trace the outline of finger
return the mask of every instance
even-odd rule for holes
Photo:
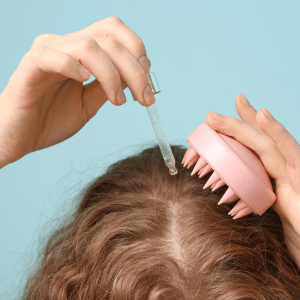
[[[236,118],[232,117],[226,117],[222,120],[217,120],[213,118],[213,112],[209,112],[206,117],[206,121],[209,127],[221,133],[232,137],[255,152],[259,156],[267,171],[269,175],[281,184],[287,183],[287,171],[286,162],[284,158],[279,151],[272,140],[272,139],[249,124],[242,121]]]
[[[88,102],[95,101],[95,94],[100,93],[102,87],[112,103],[117,104],[118,99],[117,96],[118,89],[120,88],[124,96],[124,101],[119,101],[119,105],[125,103],[126,99],[121,86],[121,79],[125,82],[132,92],[134,96],[142,105],[148,106],[156,102],[151,91],[152,98],[149,101],[144,92],[148,86],[149,88],[149,83],[146,71],[143,68],[136,60],[116,39],[112,38],[97,37],[96,41],[88,36],[82,36],[80,37],[68,37],[67,39],[73,39],[73,46],[71,46],[70,42],[64,43],[64,47],[60,44],[60,49],[67,51],[74,57],[80,61],[95,77],[101,84],[101,88],[96,84],[85,87],[93,90],[86,93],[84,101]],[[89,47],[92,49],[86,49],[87,47],[82,46],[83,43],[77,40],[89,42],[95,41],[95,45]],[[112,67],[114,75],[109,75],[109,71]],[[113,96],[108,95],[115,95],[115,101],[112,101]],[[92,98],[87,96],[92,94]],[[103,56],[105,59],[100,60]]]
[[[40,46],[32,49],[27,53],[26,53],[19,66],[19,67],[13,75],[11,80],[16,80],[18,84],[29,88],[31,87],[37,90],[45,87],[44,85],[49,85],[52,83],[48,80],[42,80],[46,73],[55,73],[60,75],[65,78],[71,78],[78,81],[82,82],[88,80],[91,74],[77,61],[70,55],[66,53],[53,49],[49,48],[45,46]],[[53,81],[57,81],[56,77]]]
[[[116,68],[106,54],[95,40],[89,36],[71,37],[62,36],[51,34],[44,34],[37,37],[34,41],[32,48],[47,46],[59,51],[64,52],[72,56],[76,60],[82,64],[85,68],[91,72],[101,85],[102,97],[98,104],[101,107],[108,98],[113,104],[118,105],[124,104],[126,102],[126,98],[122,88],[120,76]],[[103,95],[103,90],[104,92],[104,98]]]
[[[257,122],[256,117],[257,112],[255,108],[252,106],[251,105],[247,99],[243,94],[239,94],[236,98],[235,100],[235,104],[237,112],[241,119],[245,122],[249,124],[258,130],[261,131],[260,127]]]
[[[35,43],[41,44],[45,44],[61,51],[65,51],[81,62],[95,77],[101,84],[101,86],[94,84],[85,86],[85,89],[92,89],[92,91],[85,92],[85,101],[94,101],[96,95],[102,95],[104,90],[107,96],[113,104],[118,105],[124,104],[126,100],[123,90],[123,85],[121,88],[121,80],[125,82],[130,89],[137,100],[143,105],[149,106],[154,103],[155,99],[151,93],[152,98],[148,103],[144,93],[145,89],[149,84],[146,72],[136,59],[115,39],[110,37],[97,37],[94,39],[88,36],[70,36],[42,35],[35,40]],[[93,55],[88,54],[85,48],[90,47],[88,50],[94,50],[92,45],[97,43],[99,45],[98,50],[103,52],[106,56],[108,64],[106,67],[113,68],[112,72],[115,73],[116,79],[111,78],[107,71],[103,72],[103,65],[101,69],[101,65],[101,59],[96,60],[96,64]],[[98,102],[98,110],[102,105],[103,103]],[[120,93],[120,99],[116,96]],[[104,87],[107,82],[108,88]],[[102,64],[106,63],[102,59]],[[90,95],[94,98],[90,99],[89,95]],[[142,57],[146,60],[146,56]],[[105,101],[108,99],[101,99]]]
[[[264,108],[258,112],[257,117],[257,121],[261,129],[272,139],[276,146],[287,162],[291,166],[295,168],[300,168],[300,146],[295,139],[280,122],[276,121],[272,115]]]
[[[146,98],[144,92],[147,86],[149,86],[149,81],[147,75],[147,73],[138,61],[133,57],[131,53],[126,50],[115,38],[107,37],[106,38],[100,37],[94,38],[112,62],[118,71],[122,80],[123,80],[132,92],[135,98],[143,105],[148,106],[154,103],[155,99],[154,97],[149,102]],[[146,56],[143,56],[142,60],[147,60]]]
[[[97,41],[89,36],[82,36],[78,37],[58,37],[61,39],[61,43],[56,43],[52,46],[62,51],[66,52],[73,56],[77,60],[81,62],[83,66],[91,72],[99,82],[107,97],[114,105],[120,105],[126,103],[126,98],[122,88],[120,74],[111,60],[100,46]],[[121,49],[117,50],[115,49],[119,46],[115,44],[110,46],[113,52],[121,51]],[[140,69],[144,72],[143,68],[136,62]],[[109,43],[110,42],[106,41],[102,44]],[[95,94],[92,100],[95,101]]]
[[[112,37],[116,39],[127,51],[133,55],[138,62],[143,55],[147,56],[146,49],[144,44],[141,38],[118,17],[112,16],[94,23],[87,27],[79,31],[65,35],[68,36],[73,36],[88,35],[94,38],[97,37]],[[149,60],[145,61],[140,63],[148,74],[151,65]]]
[[[138,70],[136,74],[137,77],[142,76],[142,82],[148,82],[147,74],[150,72],[151,63],[147,56],[146,49],[144,44],[141,38],[118,17],[109,17],[105,19],[97,22],[79,31],[65,35],[66,36],[75,36],[88,35],[92,37],[97,40],[98,37],[109,37],[113,38],[119,42],[122,46],[125,49],[136,59],[146,72],[146,74],[141,74]],[[147,105],[145,102],[144,95],[140,93],[140,89],[144,93],[145,86],[140,86],[139,90],[132,89],[130,88],[135,99],[139,101],[143,105],[148,106],[154,103],[156,99],[152,95],[152,93],[149,93],[149,101]]]

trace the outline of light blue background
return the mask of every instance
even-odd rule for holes
[[[0,52],[0,92],[4,89],[10,77],[36,37],[43,33],[64,34],[79,30],[99,20],[112,16],[118,16],[143,39],[152,64],[151,71],[155,72],[162,91],[156,98],[158,108],[169,142],[187,144],[187,135],[204,121],[208,111],[216,111],[226,115],[238,117],[234,106],[235,97],[242,92],[257,110],[266,107],[300,142],[299,119],[299,72],[300,62],[299,55],[300,1],[240,1],[163,1],[159,0],[145,1],[57,1],[20,1],[1,1],[0,8],[1,47]],[[33,153],[0,170],[0,299],[12,299],[21,288],[28,269],[36,259],[36,248],[44,234],[55,224],[54,219],[70,209],[70,203],[76,194],[90,181],[97,176],[110,164],[138,150],[142,145],[157,141],[145,108],[133,101],[128,88],[125,92],[128,103],[118,108],[107,102],[92,120],[76,135],[64,142],[44,150]]]

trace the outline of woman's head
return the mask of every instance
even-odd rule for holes
[[[201,179],[182,166],[181,162],[186,149],[180,146],[171,146],[179,173],[171,177],[157,145],[111,165],[105,174],[99,177],[84,190],[78,208],[70,222],[55,232],[48,241],[41,264],[36,272],[28,282],[24,295],[24,299],[120,299],[249,299],[290,299],[300,292],[300,273],[284,245],[280,219],[271,208],[262,217],[252,214],[237,221],[228,216],[228,203],[218,207],[217,203],[226,190],[226,186],[213,193],[210,189],[202,190],[209,175]]]

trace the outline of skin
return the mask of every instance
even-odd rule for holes
[[[151,92],[143,93],[148,84],[147,74],[151,66],[142,40],[117,17],[110,17],[93,24],[79,31],[61,36],[52,34],[41,35],[35,39],[31,48],[25,55],[0,96],[0,168],[18,160],[29,153],[55,145],[73,136],[93,117],[107,100],[117,106],[124,104],[126,100],[123,90],[128,86],[137,101],[144,106],[150,106],[155,100]],[[277,199],[273,207],[280,217],[282,222],[286,245],[300,268],[300,219],[297,212],[300,212],[300,146],[279,121],[267,119],[268,110],[262,109],[258,113],[241,93],[236,99],[236,109],[242,120],[231,117],[213,119],[214,113],[209,112],[206,117],[207,124],[213,129],[234,138],[257,153],[269,174],[276,181],[276,193]],[[84,86],[83,82],[89,79],[92,73],[96,80]]]
[[[235,103],[237,112],[242,120],[232,117],[223,116],[217,113],[209,112],[206,116],[206,122],[209,127],[219,132],[232,137],[257,153],[265,167],[269,175],[275,180],[276,186],[276,201],[273,205],[273,209],[277,212],[282,222],[286,246],[300,269],[300,219],[299,215],[300,209],[300,146],[294,138],[281,123],[274,119],[274,117],[264,108],[258,111],[251,105],[244,95],[240,94],[236,97]]]
[[[0,167],[14,162],[31,152],[43,149],[59,143],[69,138],[78,132],[98,111],[107,100],[116,106],[126,103],[126,98],[123,89],[129,87],[137,101],[146,106],[153,104],[155,100],[151,91],[144,98],[144,91],[149,83],[147,76],[150,68],[150,64],[143,41],[127,26],[118,17],[110,17],[93,24],[79,31],[62,36],[51,34],[40,35],[35,39],[29,52],[25,54],[19,65],[11,77],[8,84],[0,96]],[[97,79],[86,85],[82,83],[89,79],[92,73]],[[120,88],[120,102],[116,97]],[[83,75],[80,74],[80,66],[84,71]]]

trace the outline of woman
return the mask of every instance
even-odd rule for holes
[[[179,173],[171,177],[161,158],[158,147],[153,147],[113,165],[84,191],[74,215],[51,236],[45,248],[39,268],[29,279],[23,295],[23,299],[299,299],[300,295],[300,181],[299,177],[300,155],[300,146],[279,122],[275,121],[265,108],[257,112],[241,93],[236,99],[236,108],[242,120],[209,112],[205,120],[211,128],[233,137],[256,152],[276,185],[276,203],[262,217],[252,214],[239,220],[233,220],[227,216],[228,205],[216,206],[226,187],[213,194],[202,188],[208,176],[201,180],[190,176],[190,171],[183,168],[180,164],[186,149],[179,146],[172,146]],[[80,31],[62,36],[46,34],[38,37],[10,79],[7,86],[0,96],[0,166],[4,167],[30,153],[56,144],[74,135],[91,119],[108,99],[115,105],[123,105],[126,101],[123,89],[129,87],[135,98],[146,107],[155,102],[148,84],[147,74],[151,66],[142,40],[117,17],[109,17]],[[84,87],[83,82],[89,78],[91,73],[97,79]]]

